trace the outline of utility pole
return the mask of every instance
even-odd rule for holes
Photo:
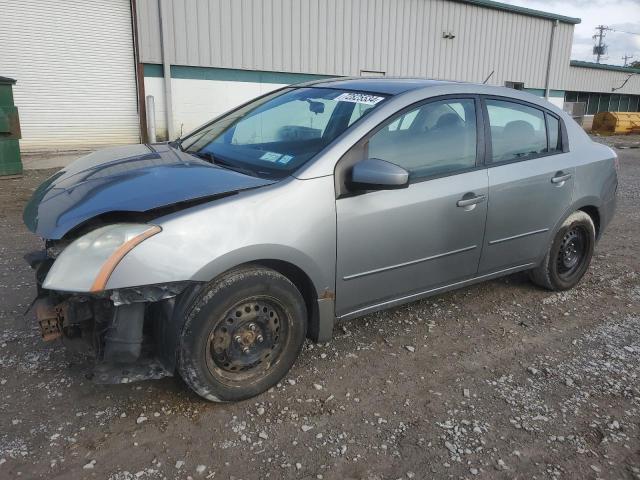
[[[600,32],[592,37],[594,40],[598,38],[598,44],[593,47],[593,54],[596,55],[596,63],[600,63],[601,56],[606,52],[607,45],[603,43],[603,40],[606,35],[605,32],[611,30],[608,26],[600,25],[595,28]]]
[[[627,67],[628,63],[628,59],[629,60],[635,57],[632,56],[634,55],[624,55],[622,58],[624,62],[623,66],[626,67]]]

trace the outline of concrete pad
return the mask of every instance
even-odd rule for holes
[[[57,168],[63,168],[82,156],[87,155],[91,151],[72,151],[70,152],[54,152],[32,153],[25,153],[21,155],[22,162],[24,170],[33,170]]]

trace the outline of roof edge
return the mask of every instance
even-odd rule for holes
[[[529,16],[553,20],[557,20],[561,22],[575,25],[581,23],[581,18],[569,17],[552,13],[504,3],[498,2],[491,0],[453,0],[462,3],[470,4],[487,8],[499,10],[526,15]]]
[[[571,60],[569,65],[573,67],[590,68],[597,69],[630,73],[640,74],[640,69],[636,68],[605,64],[576,60]]]
[[[12,85],[17,83],[17,81],[15,79],[7,77],[1,76],[0,77],[0,84],[10,84]]]

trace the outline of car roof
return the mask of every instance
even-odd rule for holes
[[[491,95],[525,101],[553,111],[557,113],[562,111],[544,99],[526,91],[504,87],[470,82],[462,82],[416,78],[390,77],[375,78],[367,77],[339,77],[319,80],[293,85],[295,87],[333,88],[375,94],[395,96],[400,96],[420,90],[424,92],[425,98],[432,95],[426,92],[434,91],[439,95],[450,94],[472,94]]]
[[[389,95],[395,95],[418,89],[427,87],[458,83],[449,81],[424,79],[420,78],[402,78],[386,77],[382,78],[368,77],[341,77],[314,81],[296,85],[298,87],[332,88],[371,93],[377,93]]]

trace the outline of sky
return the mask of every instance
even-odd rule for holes
[[[582,22],[575,26],[572,53],[572,60],[596,61],[591,51],[595,43],[592,37],[596,32],[595,27],[601,24],[617,30],[639,33],[639,35],[632,35],[619,32],[606,32],[605,42],[608,46],[608,53],[600,62],[615,65],[623,65],[623,55],[633,55],[634,58],[628,61],[640,61],[640,0],[569,0],[565,1],[547,0],[524,1],[520,0],[501,0],[505,3],[551,12],[566,16],[581,18]]]

